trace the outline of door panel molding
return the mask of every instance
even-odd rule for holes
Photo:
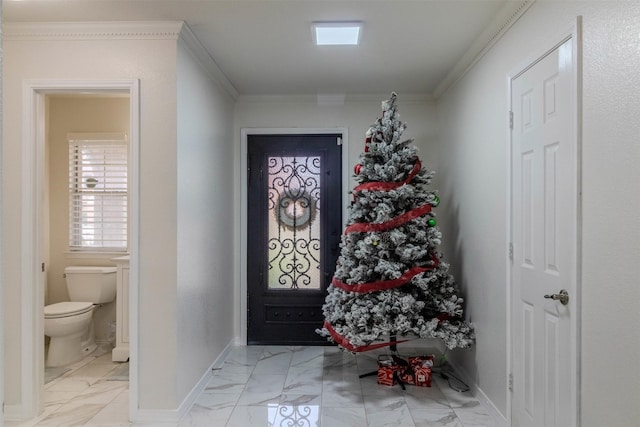
[[[247,201],[248,189],[247,169],[248,165],[248,139],[250,135],[270,135],[281,134],[285,135],[310,134],[342,134],[342,165],[341,178],[343,191],[342,198],[342,218],[346,218],[346,214],[348,201],[345,190],[348,186],[350,174],[349,170],[348,147],[348,129],[343,127],[337,128],[241,128],[240,179],[240,226],[237,234],[240,245],[240,265],[238,266],[240,287],[236,291],[236,301],[240,302],[235,306],[239,311],[236,318],[237,328],[235,332],[236,344],[247,345],[247,255],[248,249],[247,245],[248,229],[248,205]]]
[[[575,194],[571,202],[575,215],[571,241],[571,245],[575,245],[571,259],[572,279],[570,294],[572,312],[569,326],[571,339],[569,344],[571,365],[571,426],[580,426],[580,358],[581,262],[581,130],[581,16],[570,27],[549,39],[516,67],[507,76],[507,104],[510,110],[507,116],[507,189],[507,238],[506,247],[510,249],[506,260],[507,330],[507,351],[509,355],[507,362],[507,420],[511,426],[518,422],[513,413],[513,381],[518,381],[514,371],[514,336],[523,332],[514,330],[514,316],[522,315],[522,308],[514,299],[514,275],[513,252],[518,249],[513,247],[514,233],[512,176],[514,164],[512,162],[513,132],[511,128],[514,122],[513,113],[517,107],[513,103],[512,85],[515,80],[565,43],[570,42],[571,54],[569,60],[572,64],[570,75],[568,102],[571,109],[568,126],[569,139],[574,145],[573,161],[575,162],[571,171]],[[545,273],[551,276],[557,275],[557,271],[555,246],[547,238],[543,261]],[[557,344],[557,319],[548,316],[544,318],[547,339],[550,348]],[[566,172],[555,163],[555,154],[548,151],[544,153],[547,166],[556,168],[546,170],[548,180]],[[555,228],[556,222],[545,222],[545,228],[541,231],[548,237],[553,237],[559,230]],[[556,369],[555,360],[550,358],[550,354],[545,353],[546,360],[540,361],[550,370]],[[544,105],[547,119],[552,121],[554,117],[553,105]],[[556,215],[548,210],[559,206],[546,204],[547,207],[539,206],[545,216]],[[544,91],[554,91],[552,78],[545,83]],[[548,392],[557,392],[557,388],[553,389]]]

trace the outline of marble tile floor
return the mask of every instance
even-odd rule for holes
[[[336,347],[295,347],[277,346],[255,347],[234,347],[220,370],[216,371],[194,406],[181,422],[179,427],[197,427],[212,426],[243,427],[320,426],[324,427],[393,426],[429,427],[434,426],[467,427],[492,427],[496,425],[484,408],[469,392],[461,393],[452,390],[446,381],[436,376],[431,388],[408,386],[404,392],[399,386],[390,387],[378,385],[376,376],[359,378],[360,374],[375,371],[377,366],[377,355],[388,350],[353,355],[339,351]],[[419,354],[414,350],[402,348],[403,354]]]
[[[359,374],[376,370],[377,353],[372,352],[355,355],[344,353],[333,347],[247,346],[240,346],[232,349],[220,369],[215,370],[207,386],[178,427],[263,427],[298,426],[347,427],[406,426],[495,427],[496,425],[484,408],[469,392],[460,393],[450,388],[447,382],[436,374],[431,388],[408,386],[404,392],[399,386],[390,387],[378,385],[375,376],[359,378]],[[69,372],[46,386],[46,411],[41,417],[28,423],[5,423],[6,427],[47,426],[73,427],[78,426],[137,426],[126,421],[128,410],[128,383],[121,381],[104,381],[106,372],[117,367],[108,359],[97,357],[82,366]],[[418,354],[410,349],[402,348],[403,354]]]
[[[111,361],[111,346],[104,346],[99,348],[79,362],[68,366],[69,370],[59,377],[45,384],[43,397],[44,403],[44,411],[39,417],[25,422],[9,421],[4,422],[5,427],[58,426],[63,427],[90,426],[131,426],[128,420],[129,404],[129,381],[113,381],[109,380],[111,374],[119,368],[121,364]]]

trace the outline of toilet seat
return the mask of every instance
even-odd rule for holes
[[[91,311],[93,308],[93,303],[89,302],[62,302],[53,304],[44,307],[44,311],[45,319],[51,319],[69,317],[85,313]]]

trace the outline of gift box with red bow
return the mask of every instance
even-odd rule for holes
[[[384,385],[392,386],[398,384],[409,384],[418,386],[431,387],[431,370],[435,359],[433,355],[425,356],[417,356],[406,359],[394,355],[392,356],[378,356],[378,383]]]
[[[424,356],[410,357],[408,360],[409,364],[412,368],[414,380],[414,385],[419,386],[427,387],[431,387],[432,377],[432,368],[434,364],[435,355]]]
[[[400,365],[396,362],[400,358],[396,356],[378,356],[378,384],[392,386],[398,384]]]

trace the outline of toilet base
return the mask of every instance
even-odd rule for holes
[[[82,342],[82,336],[81,334],[75,337],[59,337],[50,339],[46,362],[46,367],[56,367],[65,366],[79,361],[93,353],[97,348],[95,341],[87,342]]]
[[[94,321],[92,316],[89,326],[84,334],[81,338],[81,342],[80,347],[84,356],[88,356],[96,350],[97,346],[95,339]]]
[[[82,333],[78,333],[70,336],[55,337],[51,337],[46,362],[46,367],[56,367],[65,366],[83,359],[85,355],[82,350],[81,341]]]
[[[93,310],[82,314],[66,318],[59,318],[52,321],[45,318],[45,332],[50,338],[49,349],[46,358],[46,367],[59,367],[68,365],[79,361],[91,353],[97,348],[93,326]]]

